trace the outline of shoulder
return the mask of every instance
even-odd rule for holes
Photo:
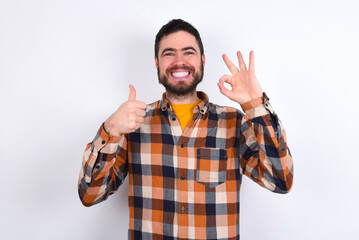
[[[231,119],[232,118],[242,119],[243,115],[243,114],[240,110],[233,107],[227,106],[220,106],[220,105],[209,102],[208,109],[209,115],[215,115],[219,116],[219,118]]]

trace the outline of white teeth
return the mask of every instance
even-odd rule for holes
[[[171,76],[178,77],[184,77],[189,75],[189,72],[175,72],[171,74],[173,75]]]

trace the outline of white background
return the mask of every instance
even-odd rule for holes
[[[128,216],[127,203],[128,181],[106,201],[90,208],[83,207],[78,197],[77,182],[83,151],[87,142],[91,141],[100,125],[128,96],[128,84],[134,84],[139,99],[149,103],[156,101],[164,90],[158,83],[153,57],[154,37],[161,26],[174,18],[182,18],[192,23],[201,32],[206,54],[205,78],[199,89],[208,93],[211,101],[223,105],[237,106],[220,94],[216,84],[221,75],[229,73],[220,56],[226,52],[233,61],[237,50],[242,50],[247,61],[249,51],[254,49],[257,77],[287,130],[288,141],[294,160],[295,172],[294,187],[288,195],[278,195],[264,190],[244,176],[241,194],[241,239],[248,240],[267,239],[358,239],[359,233],[357,219],[359,213],[358,172],[358,102],[359,2],[355,0],[281,0],[183,1],[57,0],[0,0],[0,152],[1,166],[0,227],[1,239],[127,239]]]

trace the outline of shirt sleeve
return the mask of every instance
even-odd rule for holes
[[[240,147],[240,164],[242,173],[250,178],[263,187],[277,193],[286,193],[290,191],[293,181],[293,163],[291,154],[287,145],[286,133],[281,122],[268,101],[269,99],[264,95],[262,104],[252,104],[254,107],[247,107],[243,116],[240,121],[240,133],[239,137]]]
[[[105,130],[103,124],[102,124],[93,141],[86,146],[83,156],[82,166],[80,170],[78,185],[79,196],[84,206],[91,206],[105,200],[110,195],[115,192],[124,180],[128,172],[127,155],[127,134],[116,137],[109,135]]]

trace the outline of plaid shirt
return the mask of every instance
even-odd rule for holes
[[[242,175],[246,175],[265,188],[278,193],[287,193],[292,186],[293,174],[292,158],[286,144],[285,132],[277,116],[266,99],[257,107],[245,107],[245,115],[238,110],[230,107],[223,107],[210,103],[206,94],[198,91],[198,96],[203,100],[194,110],[193,119],[183,131],[164,93],[163,99],[147,106],[144,123],[135,132],[117,137],[111,136],[101,126],[93,142],[88,144],[84,153],[82,166],[79,179],[79,194],[83,205],[89,206],[99,203],[115,192],[129,173],[129,225],[128,238],[132,240],[151,239],[239,239],[239,206]]]

